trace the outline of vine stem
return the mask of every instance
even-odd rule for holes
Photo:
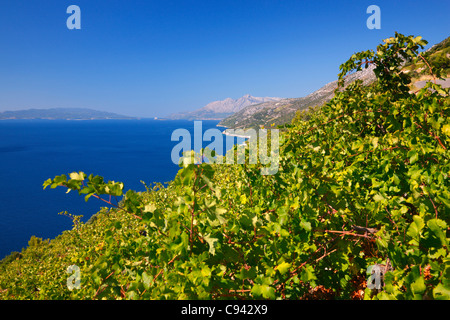
[[[432,73],[432,69],[431,67],[424,57],[419,53],[418,56],[419,57],[423,60],[428,67],[431,75],[433,78],[434,84],[436,84],[436,78],[433,72]]]
[[[112,272],[103,280],[101,285],[99,287],[94,296],[95,297],[100,293],[104,291],[108,286],[107,284],[100,292],[100,290],[102,286],[104,281],[108,279],[109,277],[115,273],[115,271]]]
[[[162,269],[158,272],[157,276],[156,274],[152,282],[154,283],[157,278],[163,273],[164,269]],[[173,263],[178,256],[179,255],[175,255],[168,263],[167,265],[169,265]]]
[[[118,209],[123,211],[129,214],[130,214],[136,218],[142,220],[142,217],[140,217],[128,211],[122,207],[119,206],[115,204],[110,201],[106,200],[95,194],[92,195],[92,196],[104,202],[113,206]]]
[[[344,236],[344,235],[360,237],[366,238],[372,240],[373,240],[373,237],[363,234],[358,234],[348,231],[329,230],[323,230],[317,229],[314,231],[328,233],[333,233],[340,234]]]
[[[336,248],[332,250],[328,252],[327,252],[317,259],[314,261],[317,262],[329,255],[334,252],[338,250]]]
[[[435,212],[435,217],[437,220],[438,216],[438,213],[437,208],[435,204],[429,195],[429,200],[430,200],[434,208]]]
[[[136,215],[131,212],[128,211],[122,207],[121,207],[118,205],[111,202],[111,195],[109,195],[109,201],[102,198],[98,195],[94,193],[92,196],[110,205],[114,206],[114,207],[127,213],[130,214],[136,218],[142,220],[142,217],[140,217]],[[116,200],[117,203],[117,196],[114,196]],[[85,186],[84,181],[82,183],[83,186]]]
[[[194,182],[193,187],[194,195],[193,204],[191,210],[191,224],[189,232],[190,251],[190,255],[192,254],[193,246],[193,238],[194,234],[193,230],[194,224],[195,211],[196,197],[197,190],[196,187],[196,183],[198,176],[197,177],[197,172],[198,171],[194,170]],[[197,165],[197,168],[199,168],[199,165]]]
[[[438,141],[438,142],[444,150],[448,150],[447,149],[442,143],[439,137],[432,132],[430,131],[427,132],[434,138],[434,139]],[[414,122],[417,126],[426,131],[427,131],[426,129],[421,126],[421,125],[416,122]]]

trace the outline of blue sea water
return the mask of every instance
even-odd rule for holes
[[[180,142],[171,140],[172,131],[181,128],[187,129],[192,135],[192,146],[193,140],[194,121],[181,120],[94,120],[86,121],[42,120],[0,120],[0,259],[14,251],[21,251],[27,244],[32,235],[45,239],[54,238],[63,231],[71,228],[72,221],[67,217],[57,214],[63,210],[75,215],[83,215],[84,222],[106,204],[92,197],[87,202],[75,192],[66,193],[66,189],[60,188],[43,190],[42,183],[49,178],[76,171],[103,176],[106,180],[123,181],[125,190],[145,191],[145,187],[140,180],[148,184],[155,182],[167,182],[173,180],[180,167],[171,161],[171,150]],[[203,132],[211,128],[215,128],[219,121],[202,121]],[[223,135],[224,148],[230,147],[230,137]],[[235,138],[234,143],[242,143],[242,139]],[[204,148],[211,142],[204,142]]]

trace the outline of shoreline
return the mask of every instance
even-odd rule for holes
[[[241,138],[249,139],[252,137],[250,136],[240,135],[226,132],[226,130],[225,130],[221,133],[224,135],[233,136]]]

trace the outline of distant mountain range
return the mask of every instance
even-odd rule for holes
[[[95,110],[83,108],[52,108],[48,109],[32,109],[12,111],[8,111],[0,112],[0,120],[17,119],[42,119],[57,120],[61,119],[70,120],[89,120],[112,119],[135,119],[135,118],[114,113]]]
[[[172,114],[167,117],[169,119],[176,119],[199,120],[220,120],[225,118],[239,111],[248,106],[261,103],[268,102],[278,101],[283,98],[267,97],[255,97],[247,94],[237,99],[228,98],[224,100],[212,102],[201,108],[195,111]]]

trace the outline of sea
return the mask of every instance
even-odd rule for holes
[[[137,120],[0,120],[0,259],[14,251],[20,251],[26,247],[31,236],[47,239],[53,239],[64,231],[73,228],[71,219],[57,213],[67,211],[74,215],[82,215],[85,222],[107,204],[92,197],[87,202],[76,192],[66,193],[66,188],[43,189],[43,182],[58,175],[81,171],[90,174],[103,176],[106,180],[120,181],[124,183],[124,190],[146,191],[144,181],[148,186],[155,182],[167,183],[173,179],[181,168],[171,160],[172,151],[183,138],[172,142],[172,135],[176,129],[186,129],[191,135],[194,148],[194,129],[200,127],[194,127],[194,121],[141,119]],[[242,144],[244,138],[232,137],[223,135],[223,151],[217,150],[218,154],[223,154],[235,144]],[[217,129],[219,121],[201,121],[201,130]],[[203,141],[203,147],[210,145],[210,141]]]

